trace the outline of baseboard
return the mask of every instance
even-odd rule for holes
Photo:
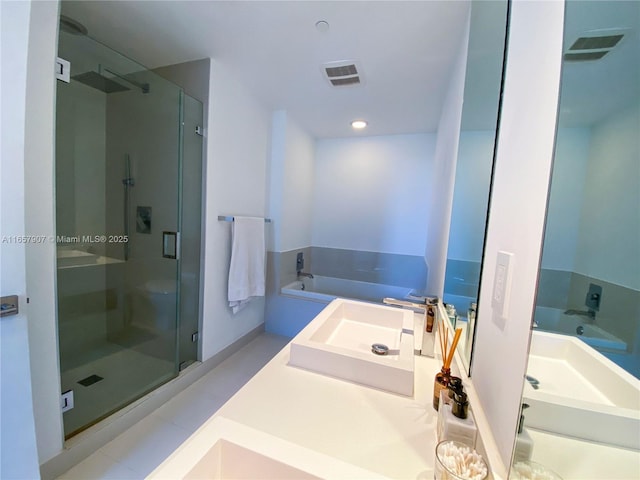
[[[177,377],[93,426],[82,432],[65,442],[62,452],[40,466],[40,472],[42,480],[52,480],[58,477],[79,463],[90,455],[125,431],[133,425],[147,416],[202,377],[238,350],[252,341],[264,332],[264,324],[261,324],[204,362],[196,362],[180,372]]]

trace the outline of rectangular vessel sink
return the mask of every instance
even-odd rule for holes
[[[296,480],[341,478],[358,479],[384,479],[382,476],[320,453],[308,449],[222,417],[213,417],[198,430],[146,478],[157,480],[195,479],[200,480],[258,479],[265,480]]]
[[[339,298],[333,301],[300,332],[291,342],[289,364],[319,373],[407,396],[413,396],[414,380],[414,367],[413,312],[388,306]],[[389,348],[386,355],[379,355],[372,352],[372,344],[382,344]]]
[[[525,381],[523,401],[530,406],[525,412],[525,425],[542,430],[554,431],[567,436],[596,441],[636,450],[640,448],[640,413],[639,409],[640,381],[597,351],[573,336],[538,331],[534,330],[532,337],[527,372],[530,381]]]

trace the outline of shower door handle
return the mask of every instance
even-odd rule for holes
[[[179,233],[170,231],[163,231],[162,250],[162,256],[165,258],[174,259],[178,259],[179,245]]]

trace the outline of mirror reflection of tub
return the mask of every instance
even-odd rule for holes
[[[592,323],[582,316],[566,314],[564,310],[553,308],[537,306],[535,310],[535,320],[538,330],[554,332],[574,336],[588,345],[603,353],[610,351],[615,352],[626,352],[628,347],[626,342],[607,331],[597,325],[597,320]]]
[[[380,284],[332,277],[316,276],[312,278],[305,278],[285,285],[281,290],[281,294],[288,296],[310,301],[328,303],[337,297],[381,303],[383,298],[388,297],[403,299],[411,294],[412,288]]]

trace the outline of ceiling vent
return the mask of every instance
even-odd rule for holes
[[[614,48],[624,37],[624,30],[620,29],[608,29],[606,30],[597,30],[586,32],[574,41],[564,55],[564,61],[587,61],[598,60],[602,58]]]
[[[322,65],[322,69],[325,77],[332,86],[337,87],[358,85],[363,83],[363,80],[360,68],[355,62],[351,60],[344,61],[330,62]]]

